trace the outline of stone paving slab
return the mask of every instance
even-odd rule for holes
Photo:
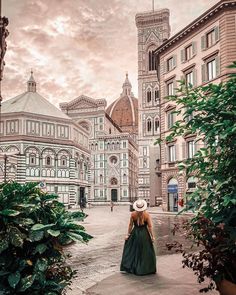
[[[85,294],[90,295],[131,295],[135,294],[162,295],[200,295],[199,290],[205,285],[198,285],[196,277],[191,270],[182,268],[181,263],[181,255],[177,254],[167,255],[157,258],[157,274],[146,276],[137,276],[118,272],[108,277],[87,290]],[[214,295],[218,294],[217,290],[207,293],[210,295]]]

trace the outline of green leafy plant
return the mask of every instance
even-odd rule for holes
[[[42,192],[38,187],[38,183],[29,183],[22,185],[14,182],[0,185],[0,291],[1,294],[15,294],[50,295],[63,294],[67,286],[71,285],[71,280],[77,274],[66,262],[68,255],[63,251],[64,247],[76,241],[87,243],[92,237],[86,233],[84,227],[77,223],[87,216],[81,212],[70,212],[66,210],[64,205],[58,201],[56,195]]]
[[[189,85],[187,87],[184,81],[180,81],[180,86],[175,96],[169,97],[169,100],[174,101],[177,105],[177,113],[182,115],[180,120],[175,123],[170,134],[166,139],[168,141],[172,140],[176,137],[188,134],[196,134],[196,143],[201,143],[193,158],[186,160],[179,164],[179,169],[186,171],[186,177],[194,176],[198,178],[197,190],[191,194],[187,210],[192,209],[196,214],[184,227],[188,238],[192,240],[194,244],[200,246],[199,252],[186,253],[182,245],[177,245],[177,250],[183,253],[183,265],[193,269],[200,283],[209,278],[210,282],[207,288],[204,288],[200,291],[206,291],[215,288],[215,282],[219,282],[224,278],[236,284],[236,74],[234,74],[236,67],[236,62],[228,68],[233,69],[232,73],[228,76],[227,80],[219,84],[209,84],[202,87],[194,88]],[[168,245],[169,248],[176,246],[176,244]]]

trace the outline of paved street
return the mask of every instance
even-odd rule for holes
[[[181,256],[176,254],[166,255],[168,253],[164,246],[166,242],[172,240],[171,230],[175,217],[162,214],[155,209],[152,215],[154,226],[155,235],[158,236],[156,243],[157,263],[157,267],[158,271],[157,275],[140,277],[129,275],[120,274],[119,270],[119,266],[123,248],[124,238],[127,231],[128,222],[130,214],[128,206],[114,207],[114,212],[110,212],[110,207],[98,207],[85,210],[89,215],[83,223],[89,233],[95,237],[87,245],[81,244],[76,244],[69,248],[73,256],[71,262],[74,268],[78,270],[78,277],[73,281],[72,290],[68,291],[68,295],[90,294],[97,295],[115,294],[130,295],[134,293],[145,292],[145,294],[176,295],[198,294],[199,286],[196,282],[196,278],[192,272],[181,267]],[[174,288],[176,293],[170,292],[170,288]],[[209,294],[218,294],[213,292]]]

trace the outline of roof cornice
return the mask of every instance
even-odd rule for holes
[[[106,99],[95,99],[84,95],[80,95],[80,96],[76,98],[69,102],[64,102],[59,104],[60,108],[63,109],[68,108],[66,107],[71,107],[78,103],[78,102],[83,100],[84,101],[94,104],[99,107],[99,106],[103,106],[105,107],[107,106],[107,102]]]
[[[155,54],[159,54],[164,51],[168,48],[172,46],[178,41],[186,36],[191,32],[196,29],[196,28],[201,26],[207,21],[225,8],[236,7],[236,1],[232,0],[221,0],[197,18],[187,26],[180,31],[165,42],[159,47],[155,50]]]

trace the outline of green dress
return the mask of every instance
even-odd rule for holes
[[[134,226],[128,240],[125,241],[120,269],[120,271],[125,271],[137,275],[145,275],[152,274],[156,273],[156,257],[152,241],[149,233],[147,227],[147,222],[144,223],[144,225],[138,225],[136,221],[134,221]]]

